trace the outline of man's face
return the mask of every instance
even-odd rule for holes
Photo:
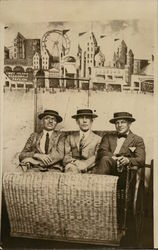
[[[52,116],[49,115],[45,115],[47,116],[43,117],[43,129],[47,130],[48,131],[54,130],[57,124],[57,120],[56,117],[51,115]]]
[[[130,128],[131,124],[132,123],[128,121],[123,119],[118,119],[115,123],[116,130],[119,134],[123,134],[128,132]]]
[[[78,118],[77,119],[76,121],[81,131],[85,132],[91,129],[93,121],[93,119],[91,117],[87,116],[82,116]]]

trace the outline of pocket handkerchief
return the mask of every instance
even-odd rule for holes
[[[136,147],[130,147],[128,148],[132,151],[130,152],[134,152],[136,149]]]

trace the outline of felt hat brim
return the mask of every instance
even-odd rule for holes
[[[42,113],[38,115],[38,117],[40,120],[44,117],[48,115],[53,116],[55,116],[57,120],[57,123],[63,122],[61,121],[63,120],[61,116],[51,112],[46,112],[48,113],[44,112],[46,113]]]
[[[73,119],[76,119],[80,117],[86,116],[91,118],[95,118],[98,117],[96,114],[84,113],[80,114],[77,114],[72,116]]]
[[[134,122],[136,119],[132,117],[122,116],[123,117],[119,116],[121,117],[114,118],[108,121],[111,122],[109,123],[115,124],[116,121],[122,119],[129,120],[130,122]]]

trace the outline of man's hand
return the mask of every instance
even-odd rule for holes
[[[119,163],[120,166],[124,166],[128,165],[129,161],[129,159],[128,158],[123,156],[119,156],[118,158],[117,156],[117,159]]]
[[[49,166],[47,165],[51,164],[52,160],[50,156],[49,155],[36,153],[35,155],[34,153],[34,158],[40,160],[44,165],[45,166]]]
[[[77,169],[82,172],[83,170],[87,170],[87,167],[83,160],[79,160],[75,161],[75,165],[79,168]]]
[[[112,157],[113,160],[117,161],[118,159],[118,157],[114,155]]]

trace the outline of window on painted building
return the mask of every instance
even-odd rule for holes
[[[92,68],[88,67],[88,74],[91,75],[91,69]]]
[[[89,54],[87,54],[87,58],[89,58]]]
[[[89,52],[89,47],[87,49]]]
[[[5,81],[5,86],[8,87],[9,87],[9,81]]]
[[[115,78],[118,79],[123,79],[123,76],[117,75],[115,75]]]
[[[139,87],[139,82],[134,82],[134,87]]]
[[[113,79],[112,75],[108,75],[108,77],[107,75],[108,79]]]
[[[89,42],[87,44],[89,47]]]
[[[87,60],[87,63],[89,63],[89,60]]]
[[[91,51],[93,51],[93,47],[91,47]]]

